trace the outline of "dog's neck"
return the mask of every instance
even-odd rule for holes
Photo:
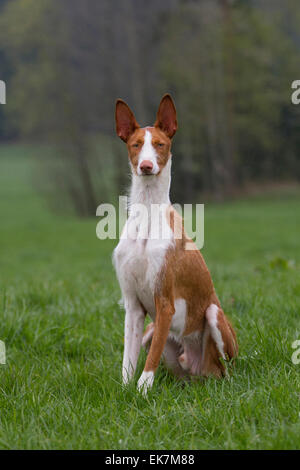
[[[151,204],[165,204],[170,205],[170,200],[169,196],[171,179],[171,156],[166,165],[157,176],[139,176],[133,173],[132,174],[132,181],[130,195],[130,206],[134,204],[142,204],[151,209]]]

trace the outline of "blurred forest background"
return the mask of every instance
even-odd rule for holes
[[[0,78],[7,83],[7,104],[0,107],[0,137],[2,142],[28,141],[40,145],[36,161],[35,184],[52,206],[65,212],[72,211],[81,216],[95,215],[96,207],[103,202],[113,202],[127,187],[129,173],[125,147],[116,137],[114,127],[114,103],[119,96],[125,99],[135,112],[140,125],[153,124],[162,93],[171,92],[178,110],[179,130],[173,141],[172,202],[198,202],[203,195],[220,201],[241,193],[247,185],[294,184],[300,180],[300,107],[291,104],[291,83],[300,77],[300,0],[148,0],[0,0]]]

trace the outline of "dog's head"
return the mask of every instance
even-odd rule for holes
[[[165,94],[160,103],[156,119],[154,126],[141,128],[137,122],[133,113],[127,104],[119,98],[116,103],[116,130],[118,135],[127,145],[130,160],[133,172],[139,176],[159,175],[167,163],[171,155],[170,151],[171,147],[171,140],[177,129],[176,109],[170,94]]]

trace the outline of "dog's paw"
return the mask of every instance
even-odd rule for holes
[[[178,359],[181,366],[183,370],[188,371],[190,368],[187,358],[186,354],[184,353],[180,355]]]
[[[143,372],[139,380],[138,381],[137,387],[139,392],[143,393],[143,395],[146,395],[149,388],[150,389],[152,387],[154,379],[154,372],[152,371],[143,371]]]

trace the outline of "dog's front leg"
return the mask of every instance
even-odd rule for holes
[[[153,337],[143,372],[138,382],[138,390],[146,394],[148,389],[152,386],[155,372],[159,364],[168,336],[173,315],[175,311],[174,305],[172,303],[169,299],[163,298],[155,298],[156,314]]]
[[[126,312],[125,319],[124,350],[122,371],[123,383],[126,384],[131,380],[135,372],[141,346],[142,340],[145,316],[145,312],[137,299],[133,300],[125,301],[125,308]]]

